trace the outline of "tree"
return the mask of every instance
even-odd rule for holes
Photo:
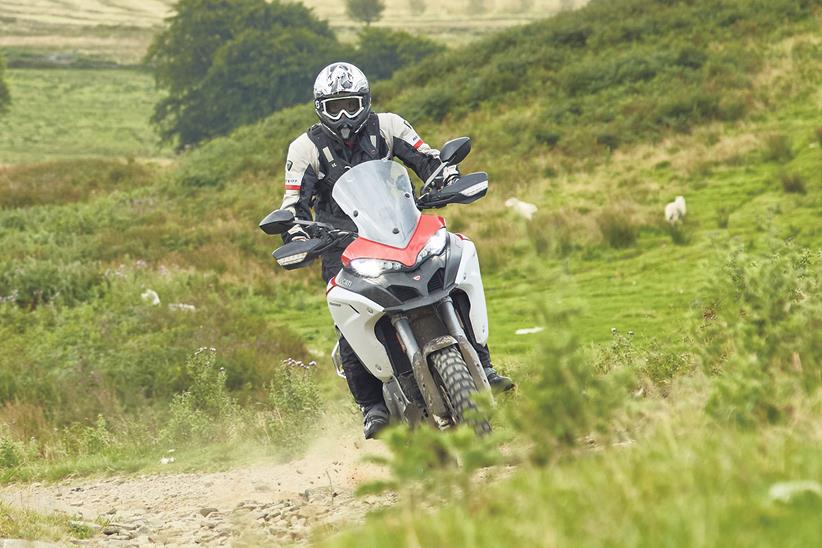
[[[168,93],[155,107],[152,122],[157,125],[164,140],[175,141],[178,149],[227,133],[236,127],[256,121],[275,111],[310,99],[313,79],[322,67],[344,55],[345,48],[340,45],[328,24],[316,18],[311,11],[300,4],[283,4],[275,0],[269,4],[266,0],[179,0],[167,28],[155,37],[145,59],[154,67],[156,85]]]
[[[0,113],[5,112],[11,102],[11,98],[9,90],[6,84],[4,79],[5,65],[5,61],[2,55],[0,55]]]
[[[397,69],[417,62],[441,49],[437,43],[429,39],[391,30],[367,27],[360,32],[358,49],[354,58],[357,65],[367,76],[371,80],[389,79]]]
[[[376,21],[380,18],[385,8],[385,4],[383,0],[345,0],[346,12],[348,16],[355,20],[365,22],[367,27],[371,22]]]

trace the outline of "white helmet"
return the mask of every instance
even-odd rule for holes
[[[322,124],[333,133],[344,139],[348,139],[352,134],[356,134],[364,125],[371,111],[371,96],[368,81],[362,71],[352,64],[343,62],[337,62],[329,65],[320,72],[315,81],[314,88],[315,110]]]

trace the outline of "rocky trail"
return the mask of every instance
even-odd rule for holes
[[[381,469],[363,461],[363,456],[386,453],[380,442],[365,442],[358,431],[342,432],[329,430],[302,457],[287,463],[264,463],[223,472],[112,477],[100,479],[65,480],[55,484],[11,485],[0,489],[0,500],[8,504],[45,513],[65,513],[96,531],[92,539],[70,542],[94,546],[135,546],[158,545],[174,546],[209,545],[256,546],[306,543],[315,529],[331,530],[360,522],[369,510],[392,503],[392,496],[355,497],[354,492],[359,484],[380,477]]]

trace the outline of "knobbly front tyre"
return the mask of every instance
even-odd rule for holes
[[[430,355],[430,360],[433,370],[436,383],[438,384],[454,422],[458,424],[469,423],[479,435],[492,431],[488,420],[471,415],[476,412],[477,406],[471,399],[478,391],[462,355],[453,345],[439,350]]]

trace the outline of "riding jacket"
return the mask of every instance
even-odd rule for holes
[[[332,198],[332,189],[337,180],[350,168],[360,163],[372,160],[398,158],[425,182],[440,166],[439,151],[432,148],[422,140],[410,124],[397,114],[389,113],[372,113],[350,147],[324,129],[321,124],[316,124],[290,144],[285,167],[285,192],[281,208],[291,210],[297,219],[312,220],[311,212],[313,208],[316,221],[328,223],[338,229],[356,231],[356,226]],[[304,232],[296,225],[285,236],[286,241]]]

